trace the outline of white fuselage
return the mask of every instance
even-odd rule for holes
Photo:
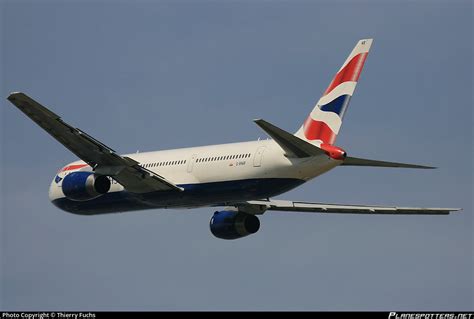
[[[96,199],[84,202],[69,201],[62,192],[61,181],[67,174],[77,171],[92,171],[92,168],[81,161],[74,162],[61,169],[51,184],[49,197],[57,206],[68,211],[83,214],[122,211],[148,208],[171,207],[187,207],[210,206],[233,202],[271,197],[287,191],[339,165],[341,161],[336,161],[326,156],[299,158],[288,158],[282,148],[272,140],[257,141],[206,146],[130,154],[125,155],[140,163],[145,168],[171,181],[185,190],[179,194],[172,192],[155,192],[147,194],[135,194],[127,192],[120,184],[114,181],[108,193]]]

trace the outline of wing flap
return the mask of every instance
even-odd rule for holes
[[[296,201],[276,200],[257,200],[244,203],[242,207],[247,207],[244,205],[259,207],[260,209],[265,208],[270,211],[308,212],[309,213],[335,213],[358,214],[382,214],[405,215],[446,215],[452,212],[462,210],[459,208],[431,208],[409,207],[381,206],[359,205],[348,205],[334,204],[316,203]],[[239,207],[239,203],[235,206]]]
[[[79,129],[73,127],[65,122],[56,114],[23,93],[19,92],[15,92],[8,96],[8,100],[42,128],[77,156],[93,168],[96,173],[112,176],[130,192],[141,193],[156,191],[163,191],[170,190],[181,191],[182,189],[164,178],[140,166],[138,162],[128,157],[123,157],[119,155],[111,148]]]

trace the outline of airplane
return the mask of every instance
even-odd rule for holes
[[[49,188],[49,198],[55,206],[67,212],[83,215],[92,215],[161,208],[223,207],[213,213],[210,223],[210,231],[215,237],[223,239],[237,239],[257,232],[261,228],[258,216],[270,211],[322,213],[379,214],[411,215],[415,214],[446,215],[461,208],[427,208],[332,204],[297,201],[277,200],[271,198],[289,191],[338,166],[362,166],[429,169],[435,167],[367,159],[348,156],[345,150],[335,145],[336,138],[340,130],[343,119],[374,39],[361,39],[355,46],[307,118],[297,132],[292,134],[262,119],[253,120],[257,125],[269,135],[270,139],[246,142],[195,147],[120,155],[111,148],[79,129],[66,123],[62,118],[23,93],[19,92],[11,93],[7,99],[80,159],[66,165],[57,172]]]

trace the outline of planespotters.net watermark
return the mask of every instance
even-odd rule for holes
[[[388,318],[389,319],[474,319],[474,314],[472,313],[406,313],[390,312]]]
[[[75,319],[90,318],[88,319],[96,318],[96,314],[88,312],[80,313],[56,312],[34,312],[36,313],[30,312],[2,312],[1,319],[61,319]]]

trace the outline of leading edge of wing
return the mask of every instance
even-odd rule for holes
[[[96,173],[111,176],[126,188],[129,192],[142,193],[156,191],[170,190],[183,191],[180,187],[167,180],[163,177],[139,165],[139,163],[132,159],[118,155],[114,150],[81,130],[70,125],[63,121],[61,117],[39,103],[22,92],[13,92],[6,98],[32,120],[73,153],[92,167]]]
[[[335,213],[358,214],[374,214],[413,215],[446,215],[452,212],[463,210],[460,208],[435,208],[413,207],[380,206],[362,205],[348,205],[338,204],[316,203],[297,201],[275,200],[254,200],[239,204],[234,205],[240,208],[241,206],[245,212],[246,207],[251,211],[258,211],[254,208],[260,207],[259,211],[280,211],[297,212],[320,213]]]

